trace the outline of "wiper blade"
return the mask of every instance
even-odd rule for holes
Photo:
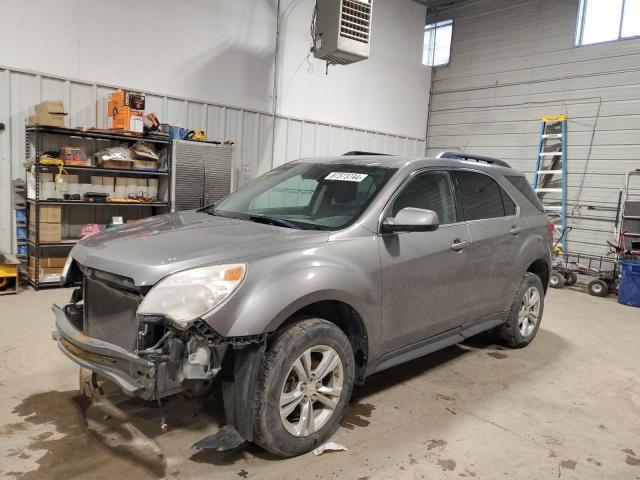
[[[281,219],[259,215],[249,215],[247,218],[252,221],[259,223],[263,223],[272,225],[277,226],[289,228],[299,228],[299,225],[293,222]]]

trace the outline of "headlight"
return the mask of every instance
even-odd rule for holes
[[[246,269],[246,264],[232,264],[197,268],[176,273],[157,283],[144,298],[136,313],[144,315],[161,315],[171,320],[179,326],[185,327],[192,321],[211,311],[228,297],[240,284],[245,277]]]

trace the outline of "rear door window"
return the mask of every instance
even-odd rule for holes
[[[524,176],[505,176],[505,178],[525,196],[539,211],[544,212],[544,208],[532,187]]]
[[[465,220],[468,221],[495,218],[516,214],[516,206],[508,195],[503,190],[496,181],[489,176],[484,174],[465,171],[456,171],[455,174],[460,192]]]

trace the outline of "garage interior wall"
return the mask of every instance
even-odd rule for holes
[[[602,255],[607,253],[606,241],[612,239],[619,190],[628,170],[640,167],[640,38],[579,47],[574,46],[579,0],[481,0],[461,3],[460,7],[438,12],[439,20],[454,18],[451,60],[449,65],[434,69],[431,104],[428,123],[427,154],[449,149],[463,150],[502,158],[525,172],[532,181],[542,117],[546,115],[568,114],[567,178],[568,226],[574,226],[568,237],[567,250]]]
[[[106,127],[106,95],[120,87],[146,93],[146,111],[156,113],[162,123],[205,130],[211,140],[233,139],[233,181],[235,187],[273,167],[304,156],[337,154],[356,149],[414,156],[424,152],[430,70],[421,65],[425,7],[411,0],[376,0],[374,8],[370,59],[347,67],[333,66],[325,76],[325,64],[308,55],[313,0],[271,0],[253,1],[195,0],[188,3],[165,0],[86,2],[79,0],[0,0],[2,11],[11,12],[11,22],[3,22],[0,37],[0,118],[7,128],[0,136],[0,251],[15,251],[11,203],[11,178],[24,178],[24,122],[35,104],[43,100],[64,100],[68,125]],[[75,26],[53,34],[50,25]]]

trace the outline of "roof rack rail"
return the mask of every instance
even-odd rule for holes
[[[512,167],[506,162],[502,160],[490,157],[483,156],[479,155],[453,151],[444,151],[437,155],[437,158],[455,158],[474,161],[480,162],[484,162],[489,164],[493,164],[508,168]]]
[[[373,152],[360,151],[356,150],[354,151],[350,151],[346,153],[343,154],[343,156],[355,155],[356,156],[360,155],[364,156],[366,155],[387,156],[391,156],[393,155],[389,154]]]

